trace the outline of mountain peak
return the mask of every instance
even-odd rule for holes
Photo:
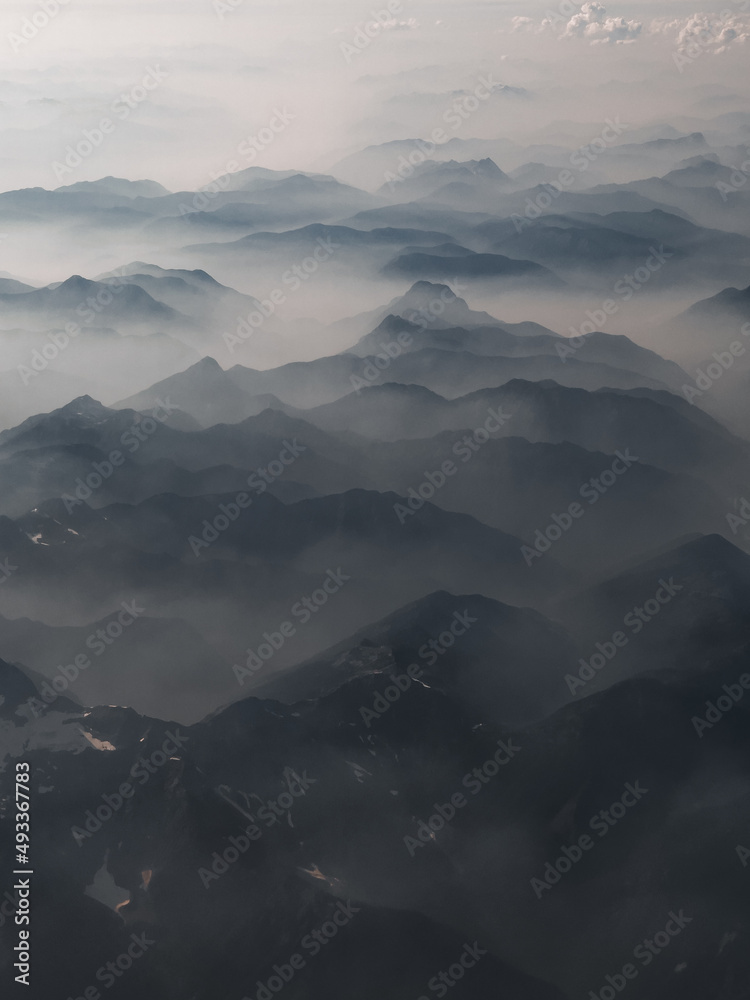
[[[170,193],[164,186],[155,181],[143,179],[134,181],[129,179],[108,176],[94,181],[80,181],[73,184],[60,187],[58,191],[77,193],[83,193],[91,191],[104,193],[130,199],[138,197],[157,197],[164,196]]]
[[[101,416],[110,413],[110,410],[99,401],[86,394],[74,399],[67,404],[56,411],[59,415]]]
[[[452,293],[451,289],[447,285],[440,283],[434,283],[427,280],[420,280],[415,282],[406,294],[408,295],[415,294],[423,294],[424,292],[439,293],[446,290]]]
[[[497,176],[506,176],[504,173],[493,159],[489,157],[486,157],[475,162],[477,169],[488,175]]]
[[[205,356],[193,365],[186,371],[194,372],[219,373],[223,374],[224,370],[218,362],[212,356]]]
[[[74,274],[64,281],[56,285],[50,285],[49,288],[53,288],[59,291],[69,291],[85,293],[95,286],[96,283],[77,274]]]

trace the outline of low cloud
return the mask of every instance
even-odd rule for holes
[[[687,54],[697,49],[711,51],[715,54],[725,53],[735,43],[744,44],[750,37],[750,25],[735,15],[729,17],[711,13],[698,13],[678,24],[677,46],[680,51]]]
[[[626,44],[634,42],[643,32],[643,22],[610,16],[605,6],[595,0],[583,4],[580,10],[566,21],[564,16],[557,14],[551,14],[537,23],[529,16],[517,16],[511,19],[511,33],[530,33],[543,34],[552,32],[565,39],[582,39],[592,44]]]
[[[592,44],[626,44],[634,42],[641,34],[643,29],[642,22],[609,16],[605,6],[597,2],[589,2],[584,4],[580,12],[569,20],[562,38],[580,38],[588,40]]]
[[[517,16],[512,18],[512,33],[535,31],[535,25],[532,18],[525,16]]]

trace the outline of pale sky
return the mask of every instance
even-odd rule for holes
[[[746,99],[750,14],[731,1],[732,31],[728,40],[705,34],[726,4],[668,2],[577,4],[401,0],[365,46],[353,49],[358,33],[388,2],[252,0],[104,0],[100,2],[34,0],[4,3],[0,15],[0,44],[4,45],[0,102],[0,189],[60,186],[53,167],[84,134],[112,115],[123,94],[129,111],[70,180],[94,179],[109,174],[134,178],[151,177],[171,188],[200,187],[234,158],[240,142],[259,133],[280,110],[289,121],[254,161],[264,167],[326,171],[345,154],[365,145],[425,133],[431,121],[423,98],[472,88],[482,73],[527,92],[525,104],[496,102],[494,115],[478,116],[470,128],[479,138],[503,133],[521,139],[560,119],[587,122],[623,113],[638,122],[695,112],[694,104],[721,91]],[[680,33],[702,31],[707,39],[698,57],[681,73],[673,62]],[[140,100],[144,80],[165,77]],[[542,23],[549,9],[565,12],[546,28]]]

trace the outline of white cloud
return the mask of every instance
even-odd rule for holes
[[[688,55],[697,51],[710,50],[716,54],[725,53],[734,42],[745,43],[750,37],[750,25],[734,15],[728,17],[709,13],[700,13],[692,16],[684,22],[677,37],[677,45],[680,51]]]
[[[642,22],[609,16],[604,5],[594,1],[583,4],[580,12],[569,20],[562,38],[584,38],[592,44],[625,44],[634,42],[642,32],[643,26]]]
[[[532,18],[519,16],[512,18],[511,33],[530,32],[541,34],[552,32],[562,38],[573,39],[582,39],[592,44],[626,44],[634,42],[643,32],[643,22],[610,16],[605,6],[597,0],[589,0],[567,21],[559,14],[551,13],[537,25]]]
[[[532,18],[524,16],[517,16],[512,18],[512,33],[522,32],[526,32],[534,30],[534,22]]]

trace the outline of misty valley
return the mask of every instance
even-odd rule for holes
[[[689,15],[674,1],[609,13],[601,3],[562,4],[559,11],[393,0],[383,12],[309,11],[207,2],[111,13],[118,32],[73,68],[70,30],[99,16],[53,0],[54,11],[18,35],[0,103],[4,181],[0,207],[0,585],[0,966],[13,994],[48,1000],[463,1000],[742,1000],[750,997],[750,184],[746,10]],[[182,43],[158,33],[184,16]],[[151,24],[142,53],[131,26]]]

